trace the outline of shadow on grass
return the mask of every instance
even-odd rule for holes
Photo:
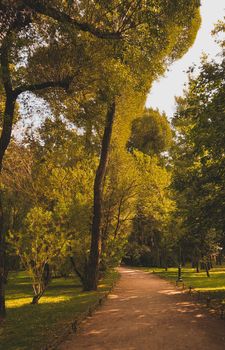
[[[207,296],[208,295],[213,298],[218,299],[225,299],[225,268],[215,268],[210,271],[210,277],[207,277],[205,272],[201,271],[200,273],[195,273],[194,269],[188,268],[182,268],[182,276],[184,284],[188,287],[191,286],[196,290],[200,291],[202,293]],[[154,272],[159,276],[173,282],[177,281],[177,269],[172,268],[167,271],[165,271],[158,269]]]
[[[117,278],[114,272],[112,276],[108,276],[104,282],[104,286],[97,292],[82,292],[82,287],[78,280],[74,278],[61,279],[54,279],[45,294],[41,299],[39,305],[31,305],[32,296],[32,289],[29,277],[18,275],[13,274],[9,280],[7,288],[7,302],[8,306],[6,322],[0,332],[0,344],[4,346],[4,350],[40,350],[42,346],[46,344],[50,339],[55,337],[65,323],[68,323],[75,319],[78,315],[86,311],[88,307],[97,301],[100,295],[111,287],[113,280]]]

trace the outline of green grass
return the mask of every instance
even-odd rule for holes
[[[205,271],[202,271],[196,274],[196,270],[192,268],[182,268],[182,278],[184,283],[186,287],[192,286],[196,290],[205,293],[209,294],[210,293],[213,297],[218,298],[225,299],[225,267],[220,267],[214,268],[210,270],[210,277],[208,278]],[[165,269],[159,268],[145,268],[145,271],[154,272],[159,276],[163,278],[167,279],[175,283],[177,279],[177,268],[168,268],[168,271],[165,271]]]
[[[55,337],[59,333],[63,325],[75,319],[75,317],[85,312],[92,305],[106,292],[107,292],[118,277],[118,273],[114,271],[107,274],[102,281],[97,292],[83,292],[79,280],[71,277],[66,279],[54,279],[45,294],[40,300],[38,305],[31,305],[32,295],[32,289],[29,277],[23,272],[11,274],[7,286],[7,318],[2,328],[0,328],[0,350],[39,350],[45,345],[48,340]]]

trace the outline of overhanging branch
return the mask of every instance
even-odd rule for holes
[[[80,22],[66,13],[48,5],[45,5],[43,2],[31,0],[24,0],[24,2],[27,6],[36,11],[36,12],[49,17],[61,23],[67,23],[79,30],[86,32],[88,32],[99,38],[106,39],[120,39],[122,36],[120,32],[114,31],[103,30],[96,28],[92,25],[90,23],[84,22]]]
[[[68,77],[66,78],[61,80],[55,81],[50,81],[39,83],[34,84],[22,85],[18,87],[13,91],[16,96],[20,96],[18,95],[20,94],[27,91],[33,92],[43,90],[49,88],[58,88],[56,87],[62,88],[66,90],[68,89],[71,82],[73,78],[72,77]]]

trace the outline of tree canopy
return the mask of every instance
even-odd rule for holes
[[[146,95],[155,79],[160,76],[173,61],[181,57],[193,43],[200,25],[199,1],[120,1],[116,0],[110,2],[103,0],[90,1],[2,0],[0,4],[1,48],[1,77],[0,88],[2,99],[0,110],[2,117],[2,127],[0,139],[0,168],[2,172],[2,182],[0,196],[0,313],[4,315],[5,251],[8,243],[13,245],[13,240],[5,242],[10,232],[13,237],[20,237],[21,247],[16,239],[14,248],[33,275],[37,301],[48,285],[50,271],[55,265],[55,247],[49,245],[46,258],[45,246],[40,243],[39,235],[45,243],[47,235],[57,242],[62,237],[67,243],[61,259],[71,260],[73,268],[80,278],[85,289],[92,290],[97,288],[100,272],[119,262],[132,227],[131,221],[136,217],[136,210],[147,210],[146,216],[154,221],[154,225],[164,230],[159,214],[166,218],[168,209],[162,209],[162,203],[169,206],[171,199],[166,194],[170,176],[159,162],[158,155],[169,148],[171,132],[164,116],[155,111],[143,111]],[[27,107],[28,114],[32,115],[29,105],[31,93],[48,104],[49,118],[40,123],[32,135],[28,130],[22,140],[10,144],[13,128],[16,124],[19,104]],[[38,250],[44,260],[37,284],[37,270],[32,254],[35,238],[39,245]],[[128,139],[138,151],[132,152],[126,149]],[[139,136],[143,127],[148,129],[139,145]],[[148,205],[145,196],[145,192],[152,196],[152,203]],[[27,164],[20,160],[22,154],[26,156]],[[162,198],[157,205],[156,197],[160,194]],[[145,175],[151,186],[142,179]],[[42,221],[43,226],[38,227],[38,221]],[[25,241],[28,249],[22,249]],[[152,179],[152,171],[157,179]],[[25,261],[24,254],[29,254]],[[148,153],[144,157],[141,152]],[[25,189],[26,182],[29,190]]]

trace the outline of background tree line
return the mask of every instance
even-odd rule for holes
[[[221,264],[225,247],[224,242],[225,222],[224,191],[225,169],[224,156],[225,144],[224,140],[225,124],[224,113],[225,101],[224,78],[225,66],[223,33],[224,35],[224,21],[217,24],[213,34],[218,35],[221,48],[221,53],[217,61],[210,60],[207,56],[203,55],[201,63],[197,73],[195,67],[191,67],[189,73],[189,82],[182,97],[177,97],[177,109],[172,121],[173,140],[168,154],[164,154],[164,169],[170,176],[166,189],[169,190],[170,206],[169,220],[166,221],[161,212],[160,219],[161,225],[148,213],[147,218],[143,211],[137,212],[129,242],[126,259],[133,264],[142,264],[165,267],[176,265],[181,262],[184,266],[188,261],[199,272],[200,268],[205,269],[208,277],[210,277],[209,271],[213,264]],[[154,147],[151,143],[157,132],[150,136],[148,144],[144,132],[139,134],[136,147],[142,148],[143,152],[150,154],[154,154]],[[133,128],[138,133],[142,128],[139,123],[134,121]],[[147,120],[142,119],[143,127],[146,131]],[[131,143],[136,139],[131,136]],[[157,197],[157,205],[159,205],[159,197]],[[167,209],[164,203],[163,210]],[[154,206],[150,205],[151,212]],[[155,130],[153,125],[150,130]],[[151,204],[151,198],[147,202]],[[163,226],[167,222],[168,227]],[[167,139],[164,135],[163,140]]]

